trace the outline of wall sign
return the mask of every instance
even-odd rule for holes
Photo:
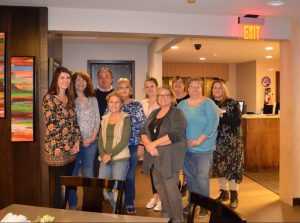
[[[271,81],[270,77],[266,76],[264,76],[263,78],[262,76],[261,83],[263,87],[269,87],[271,85]]]
[[[261,26],[255,25],[243,25],[243,39],[248,40],[260,40],[261,36]]]

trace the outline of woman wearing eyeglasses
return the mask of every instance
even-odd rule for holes
[[[177,107],[182,110],[187,120],[187,127],[186,131],[187,145],[186,154],[184,164],[184,171],[186,176],[188,189],[189,192],[194,192],[205,196],[209,196],[209,171],[211,166],[213,151],[215,150],[216,146],[217,129],[219,121],[219,115],[217,111],[217,107],[212,100],[202,95],[202,80],[197,78],[190,78],[188,86],[188,90],[190,98],[181,102]],[[200,210],[199,217],[203,217],[207,215],[208,211],[202,208]],[[184,210],[185,214],[189,207],[189,204]]]
[[[151,113],[145,123],[141,133],[142,142],[146,149],[144,156],[143,169],[146,174],[152,171],[154,183],[155,186],[161,199],[163,215],[169,218],[174,222],[183,222],[183,217],[181,195],[178,188],[179,172],[183,166],[186,143],[185,135],[186,121],[182,111],[174,107],[175,99],[174,94],[168,86],[164,86],[158,89],[157,100],[158,104],[160,107]]]

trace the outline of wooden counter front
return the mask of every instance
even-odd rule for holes
[[[279,167],[279,149],[280,145],[279,141],[280,135],[280,119],[278,115],[266,116],[268,115],[243,115],[242,122],[242,129],[244,148],[244,154],[245,170],[263,167]]]

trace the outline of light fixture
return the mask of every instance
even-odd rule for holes
[[[178,49],[178,46],[175,45],[170,48],[172,49]]]
[[[213,56],[216,57],[217,55],[217,53],[214,53]]]
[[[272,55],[268,55],[264,57],[267,59],[270,59],[274,57]]]
[[[274,68],[268,68],[268,71],[274,71]]]
[[[191,4],[196,2],[196,0],[187,0],[187,3],[191,3]]]
[[[282,0],[271,0],[267,2],[267,5],[274,7],[276,7],[284,5],[286,2]]]
[[[269,51],[275,49],[271,46],[267,46],[268,47],[264,47],[266,48],[264,49]]]
[[[201,61],[205,61],[207,59],[205,57],[201,57],[199,58]]]

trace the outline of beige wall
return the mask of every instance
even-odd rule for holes
[[[236,64],[229,64],[229,69],[228,82],[227,80],[226,85],[227,87],[229,92],[229,96],[234,99],[237,99],[236,92]]]
[[[256,112],[256,87],[257,89],[256,82],[256,62],[254,61],[250,61],[252,62],[248,62],[237,64],[236,67],[236,90],[237,100],[245,101],[247,108],[247,112]]]

